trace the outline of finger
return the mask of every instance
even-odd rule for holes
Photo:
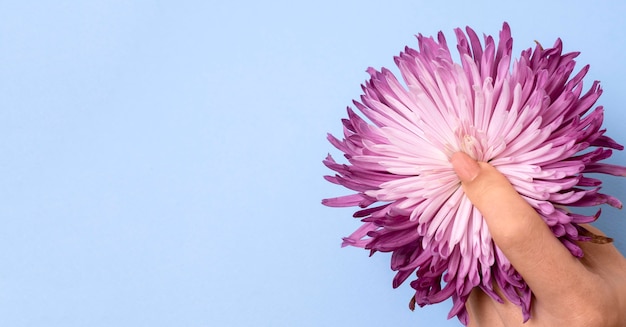
[[[502,314],[498,312],[504,310],[499,302],[496,307],[496,302],[492,299],[479,288],[474,288],[471,293],[466,303],[469,317],[469,322],[468,327],[479,327],[483,326],[498,327],[504,327],[505,325],[502,319]],[[519,307],[514,309],[519,312]],[[507,303],[511,302],[504,302]]]
[[[584,257],[580,259],[584,266],[599,275],[605,276],[609,282],[614,281],[620,277],[626,282],[626,259],[612,243],[605,244],[589,242],[578,242],[579,245],[584,253]],[[606,236],[603,232],[591,225],[584,224],[582,226],[590,232],[597,236]]]
[[[523,321],[523,316],[519,307],[513,303],[507,300],[502,291],[494,284],[494,291],[502,298],[503,302],[497,302],[479,288],[472,289],[466,305],[468,309],[469,319],[470,323],[468,327],[475,326],[479,327],[486,326],[492,327],[517,326],[537,326],[537,324],[525,324]],[[533,322],[537,323],[537,319]],[[543,324],[538,324],[542,326]]]
[[[517,192],[504,176],[487,163],[478,163],[463,153],[455,153],[450,160],[462,183],[465,194],[483,215],[493,239],[533,291],[538,300],[546,299],[545,304],[561,307],[567,300],[576,296],[570,292],[579,292],[583,297],[597,282],[578,260],[560,243],[537,213]],[[561,296],[568,291],[569,297]]]

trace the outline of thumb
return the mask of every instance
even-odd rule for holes
[[[535,210],[518,193],[504,175],[491,165],[483,162],[477,162],[464,153],[458,152],[451,157],[450,161],[462,184],[465,194],[473,204],[481,213],[488,227],[494,242],[503,252],[539,298],[550,299],[558,298],[564,290],[570,290],[581,284],[586,276],[585,269],[579,261],[575,259],[553,234],[547,225]],[[559,276],[558,281],[545,276]],[[560,278],[569,275],[577,277],[567,278]]]
[[[457,152],[451,158],[450,162],[462,183],[465,194],[473,204],[482,214],[488,226],[494,240],[501,248],[510,242],[514,242],[518,239],[523,242],[528,242],[528,233],[532,233],[534,229],[548,228],[536,212],[518,193],[504,176],[492,166],[483,162],[477,162],[463,152]]]

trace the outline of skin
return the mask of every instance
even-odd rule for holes
[[[505,177],[487,163],[475,161],[460,151],[452,156],[451,163],[462,182],[465,193],[483,215],[494,241],[502,250],[533,291],[534,295],[530,319],[524,324],[520,308],[509,302],[501,304],[493,300],[479,289],[473,290],[466,304],[469,314],[469,327],[532,326],[605,327],[626,326],[626,258],[611,244],[597,244],[583,241],[580,245],[586,255],[581,259],[576,259],[555,237],[537,213],[514,189]],[[603,235],[600,231],[590,226],[584,226],[595,234]]]

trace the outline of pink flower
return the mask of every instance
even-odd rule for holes
[[[563,53],[560,38],[549,50],[537,45],[522,52],[519,58],[512,62],[512,39],[509,27],[505,22],[497,44],[491,36],[484,36],[484,48],[473,29],[455,30],[460,62],[455,64],[442,32],[436,38],[418,36],[418,50],[407,47],[394,59],[404,83],[399,82],[390,70],[367,69],[371,77],[362,87],[364,94],[354,104],[362,116],[348,108],[348,118],[343,120],[344,136],[342,141],[329,134],[328,140],[343,153],[348,163],[338,163],[329,155],[323,163],[337,173],[326,180],[353,190],[354,194],[322,200],[324,205],[335,207],[359,206],[353,217],[362,218],[363,225],[343,241],[343,245],[357,246],[376,252],[391,252],[391,268],[397,272],[392,284],[396,288],[415,272],[416,278],[409,284],[416,291],[410,306],[433,304],[452,298],[453,305],[448,318],[456,316],[465,324],[469,321],[465,305],[472,288],[479,287],[496,300],[502,301],[493,289],[493,282],[502,290],[507,299],[521,307],[525,321],[530,318],[531,290],[493,241],[481,215],[466,197],[449,161],[453,152],[462,151],[479,161],[488,162],[504,174],[575,257],[584,255],[575,242],[590,240],[579,225],[597,220],[601,210],[590,216],[570,212],[563,207],[584,207],[605,204],[621,208],[621,201],[600,192],[601,181],[587,174],[598,173],[625,176],[626,168],[600,162],[622,147],[603,133],[603,107],[592,108],[602,92],[597,81],[583,94],[583,80],[589,65],[574,74],[576,53]]]

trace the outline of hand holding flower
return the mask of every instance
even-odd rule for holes
[[[463,185],[464,192],[483,215],[493,239],[528,284],[534,295],[531,318],[524,326],[600,326],[605,327],[626,325],[626,260],[612,244],[578,243],[585,254],[580,260],[572,256],[553,234],[537,213],[515,190],[503,175],[486,163],[478,163],[460,151],[452,156],[451,162]],[[503,303],[499,304],[476,287],[466,304],[469,315],[469,326],[522,326],[522,316],[519,308],[502,297]],[[600,231],[590,226],[584,227],[596,234]]]
[[[410,286],[416,291],[408,303],[411,309],[452,299],[452,307],[447,318],[457,317],[464,325],[470,322],[466,302],[480,295],[478,289],[494,301],[504,301],[517,309],[515,322],[527,321],[535,314],[539,315],[531,324],[549,325],[560,318],[582,315],[591,322],[597,320],[597,308],[618,305],[625,312],[626,300],[612,297],[610,278],[588,265],[590,258],[614,266],[623,261],[607,254],[582,256],[589,251],[609,251],[613,246],[589,244],[584,241],[597,241],[584,226],[598,219],[600,213],[587,215],[566,211],[564,207],[593,207],[605,204],[619,208],[623,205],[616,197],[601,192],[602,181],[590,174],[626,175],[626,167],[602,162],[624,146],[607,136],[602,128],[604,108],[594,104],[603,92],[598,81],[582,86],[589,65],[575,72],[577,52],[565,52],[560,38],[548,49],[540,45],[524,50],[514,60],[512,30],[504,23],[498,39],[485,35],[482,41],[471,28],[455,30],[458,64],[442,32],[435,37],[418,36],[418,48],[407,47],[394,59],[401,76],[401,80],[388,69],[368,69],[371,78],[362,85],[363,93],[343,121],[343,139],[329,134],[328,140],[345,156],[346,163],[339,163],[330,154],[323,163],[336,173],[324,178],[355,193],[322,200],[323,204],[333,207],[358,207],[353,216],[364,223],[343,241],[343,245],[362,247],[371,252],[391,252],[391,269],[397,272],[392,287],[398,287],[413,276]]]

